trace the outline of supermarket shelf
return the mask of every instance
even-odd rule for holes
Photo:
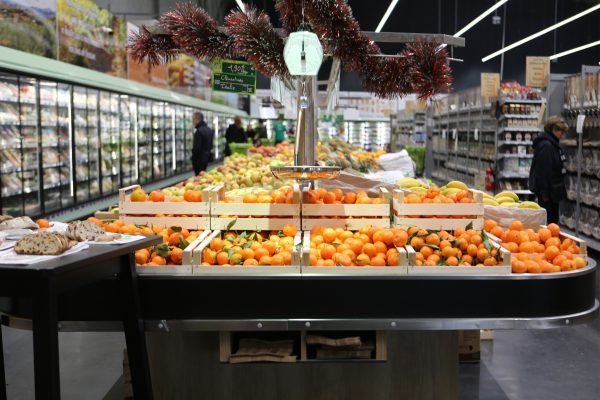
[[[529,174],[525,174],[511,173],[500,172],[498,175],[498,178],[503,179],[527,179],[529,178]]]
[[[529,191],[531,190],[510,190],[514,193],[518,195],[519,194],[529,195],[533,195],[533,192]]]
[[[505,119],[536,119],[540,116],[537,114],[502,114],[498,119],[498,121],[501,121]]]
[[[532,145],[533,143],[533,141],[498,141],[498,146],[509,145]]]
[[[500,134],[504,132],[530,132],[535,133],[540,132],[542,131],[538,128],[524,127],[504,127],[499,129],[498,133]]]
[[[600,241],[581,232],[578,234],[573,230],[570,229],[561,224],[561,231],[564,231],[563,232],[571,235],[580,237],[586,241],[588,247],[596,251],[600,252]]]
[[[514,154],[510,153],[512,154],[498,154],[498,159],[507,158],[533,158],[533,154]]]
[[[544,100],[538,100],[520,99],[503,99],[500,103],[500,105],[507,104],[516,104],[542,104]]]

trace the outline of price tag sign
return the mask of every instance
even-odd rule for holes
[[[256,93],[256,71],[250,63],[241,61],[217,59],[212,62],[212,89],[215,91],[252,95]]]
[[[443,129],[442,132],[442,139],[446,139],[447,135],[447,133],[446,129]]]
[[[526,56],[526,85],[533,87],[546,87],[548,82],[549,67],[550,65],[548,57],[538,57]]]
[[[500,84],[500,77],[498,73],[481,73],[481,96],[485,98],[497,98]]]
[[[478,141],[479,139],[479,132],[478,128],[475,128],[474,131],[474,140]]]

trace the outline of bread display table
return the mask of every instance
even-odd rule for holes
[[[86,290],[86,286],[108,279],[112,282],[111,292],[104,295],[113,298],[119,305],[114,314],[115,318],[123,323],[131,365],[134,390],[136,398],[152,399],[152,395],[145,340],[135,266],[134,251],[163,242],[161,237],[152,236],[128,244],[110,245],[92,245],[87,249],[80,252],[29,265],[14,265],[0,264],[0,297],[9,299],[8,303],[16,307],[26,304],[33,332],[35,389],[36,399],[60,399],[60,390],[58,333],[63,307],[72,305],[65,304],[59,299],[67,292],[78,289]],[[3,354],[0,354],[2,367],[0,375],[0,399],[6,399]],[[106,299],[97,299],[101,303]],[[0,334],[0,352],[2,347]]]

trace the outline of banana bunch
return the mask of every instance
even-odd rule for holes
[[[492,196],[484,192],[483,195],[483,201],[485,205],[496,206],[507,208],[517,208],[538,209],[542,208],[535,202],[529,201],[520,202],[518,195],[513,192],[509,191],[504,191],[499,193],[494,196]]]
[[[427,184],[423,183],[416,179],[407,177],[400,179],[397,183],[397,185],[404,189],[406,189],[418,194],[426,192],[429,187]]]
[[[460,181],[450,181],[444,186],[440,187],[440,194],[445,195],[455,194],[460,191],[469,190],[468,186],[464,183]]]

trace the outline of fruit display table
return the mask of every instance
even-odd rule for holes
[[[406,378],[401,388],[394,386],[393,392],[413,398],[455,399],[457,395],[456,329],[542,329],[568,326],[589,321],[598,315],[598,302],[595,298],[596,262],[590,258],[587,268],[556,274],[525,274],[470,276],[341,276],[300,274],[271,274],[248,276],[142,276],[139,280],[142,310],[148,336],[154,391],[157,398],[168,398],[168,394],[179,393],[183,399],[191,393],[210,393],[209,399],[234,398],[239,390],[253,390],[267,399],[278,397],[258,391],[256,382],[252,389],[245,386],[267,377],[276,386],[267,389],[286,398],[302,398],[306,390],[314,390],[313,398],[324,398],[314,393],[328,393],[314,376],[320,372],[349,385],[372,385],[358,377],[367,374],[374,385],[397,385],[388,380],[400,374]],[[217,335],[207,333],[223,331],[359,331],[385,331],[391,336],[388,344],[389,360],[384,363],[298,363],[294,365],[267,364],[240,366],[219,363],[214,346],[218,346]],[[118,282],[111,278],[59,294],[57,317],[64,331],[120,329],[121,302],[114,294]],[[15,302],[4,310],[10,317],[4,319],[9,325],[14,318],[32,318],[32,311],[25,303]],[[437,388],[424,397],[419,397],[423,387]],[[299,394],[288,396],[287,385]],[[239,377],[239,387],[227,381]],[[344,378],[344,374],[358,376],[355,380]],[[420,381],[418,387],[407,382]],[[297,385],[307,383],[303,390]]]
[[[61,299],[64,294],[74,290],[83,290],[90,285],[104,279],[112,279],[113,287],[105,296],[114,298],[119,304],[113,315],[115,321],[122,321],[131,360],[133,384],[135,395],[147,399],[152,399],[151,387],[143,325],[141,321],[141,314],[136,271],[133,251],[160,243],[159,237],[152,236],[128,244],[110,245],[92,245],[87,249],[80,252],[28,265],[16,265],[0,264],[0,297],[8,299],[7,304],[16,309],[25,306],[28,310],[26,314],[31,323],[33,334],[35,389],[36,399],[60,399],[60,391],[58,331],[66,304]],[[3,357],[0,353],[0,399],[6,399]],[[103,303],[104,298],[96,300]],[[0,351],[2,347],[0,332]]]

